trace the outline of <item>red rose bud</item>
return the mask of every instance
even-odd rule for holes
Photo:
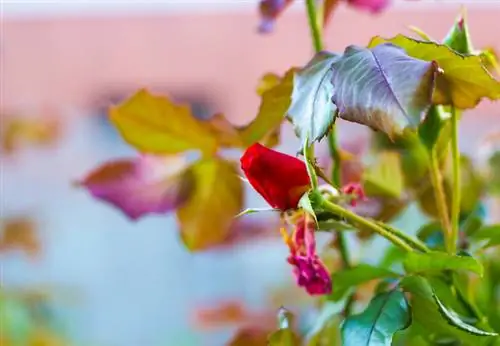
[[[248,180],[254,189],[274,208],[282,210],[296,209],[299,201],[302,196],[310,187],[310,179],[308,175],[306,166],[304,162],[292,156],[281,153],[265,147],[257,143],[247,149],[241,158],[241,167]]]

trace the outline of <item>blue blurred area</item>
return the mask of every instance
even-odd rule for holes
[[[237,248],[226,251],[215,251],[194,255],[187,252],[180,243],[174,215],[150,216],[135,223],[131,222],[117,210],[92,198],[86,191],[72,187],[71,182],[101,162],[110,159],[130,156],[135,154],[104,122],[88,117],[80,117],[77,121],[71,122],[60,145],[52,151],[35,150],[23,152],[14,162],[3,165],[3,195],[6,200],[5,216],[34,212],[39,223],[43,244],[41,260],[33,262],[20,255],[12,254],[2,255],[3,283],[6,287],[27,286],[49,286],[55,288],[55,304],[70,335],[83,345],[123,346],[150,345],[172,345],[174,341],[186,339],[185,345],[221,345],[230,332],[218,332],[201,337],[200,332],[192,330],[189,324],[193,310],[199,305],[235,297],[259,306],[267,286],[283,280],[275,273],[287,274],[284,261],[286,248],[280,244],[257,244],[252,248]],[[255,194],[250,194],[249,204],[258,205],[263,203]],[[259,255],[259,263],[254,262],[256,251]],[[73,298],[65,302],[66,295]]]

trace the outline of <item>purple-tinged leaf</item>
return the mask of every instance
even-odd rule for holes
[[[132,220],[136,220],[147,214],[162,214],[173,210],[182,205],[190,195],[193,183],[192,173],[188,170],[184,170],[185,166],[184,160],[178,157],[171,157],[167,158],[148,156],[141,156],[135,159],[123,159],[105,163],[86,176],[78,185],[86,187],[94,197],[104,201],[120,209]]]
[[[331,82],[332,71],[331,67],[333,62],[341,57],[337,55],[326,51],[323,51],[316,54],[306,66],[295,73],[290,107],[287,112],[287,116],[293,124],[297,135],[303,142],[307,138],[311,142],[321,139],[327,132],[333,122],[336,109],[335,105],[330,101],[333,94],[333,86]]]
[[[400,48],[392,44],[383,44],[370,49],[353,46],[347,47],[343,56],[332,63],[332,82],[334,89],[332,100],[339,109],[339,116],[346,120],[362,124],[385,133],[391,138],[403,132],[406,127],[414,129],[419,125],[431,103],[438,67],[436,63],[421,60],[410,57]]]

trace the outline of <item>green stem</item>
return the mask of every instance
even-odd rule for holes
[[[315,52],[317,53],[323,50],[322,34],[323,20],[324,18],[322,5],[319,5],[317,9],[313,0],[306,0],[306,6],[312,39]],[[334,165],[332,173],[332,181],[336,188],[340,187],[340,157],[337,146],[336,140],[335,127],[333,127],[328,136],[330,152]],[[344,234],[341,232],[337,232],[337,243],[343,264],[343,268],[349,268],[351,265],[346,240]],[[354,301],[354,296],[351,296],[348,304],[346,304],[344,311],[345,316],[349,316],[352,304]]]
[[[452,164],[453,186],[451,216],[451,229],[450,250],[453,255],[456,251],[459,231],[459,220],[461,195],[460,168],[460,156],[458,140],[458,116],[455,107],[451,106],[451,116],[452,136],[451,140],[452,148]]]
[[[383,222],[376,221],[374,222],[380,226],[380,227],[384,228],[404,241],[415,249],[419,250],[425,253],[429,253],[431,250],[421,241],[410,236],[402,231],[391,226],[383,223]]]
[[[317,11],[316,6],[314,0],[306,0],[306,6],[311,34],[315,51],[315,52],[319,52],[323,49],[322,36],[322,16],[318,16],[318,12],[323,12],[321,11]]]
[[[446,248],[449,254],[453,254],[452,237],[452,230],[450,221],[449,216],[448,207],[446,201],[446,196],[443,188],[443,184],[435,149],[432,149],[430,153],[430,176],[433,187],[435,202],[438,212],[444,235],[445,242]]]
[[[328,143],[330,155],[333,161],[332,181],[335,187],[340,187],[341,183],[341,174],[340,170],[341,164],[341,159],[337,144],[336,131],[336,126],[334,125],[331,129],[327,137],[328,139]]]
[[[385,238],[391,242],[395,245],[408,252],[412,252],[413,248],[404,241],[394,234],[386,229],[380,226],[376,223],[362,217],[349,210],[342,207],[326,200],[322,200],[322,207],[327,210],[337,215],[346,219],[350,223],[354,225],[361,225],[380,235]]]
[[[337,232],[336,237],[336,245],[338,246],[343,264],[344,269],[345,268],[349,268],[351,267],[346,240],[343,232]]]

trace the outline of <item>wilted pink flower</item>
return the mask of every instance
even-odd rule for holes
[[[290,238],[283,228],[282,233],[285,241],[289,247],[290,251],[290,255],[287,260],[293,267],[293,273],[299,286],[304,287],[310,295],[321,295],[331,293],[332,287],[332,283],[330,275],[325,265],[316,253],[315,233],[315,224],[310,215],[306,214],[297,221],[294,232]]]
[[[375,14],[380,12],[387,8],[390,4],[391,0],[346,0],[349,5],[361,10],[365,10]]]
[[[361,201],[366,200],[366,196],[363,189],[362,185],[358,183],[350,183],[342,187],[342,193],[349,196],[350,204],[353,207],[357,205],[358,201]]]

